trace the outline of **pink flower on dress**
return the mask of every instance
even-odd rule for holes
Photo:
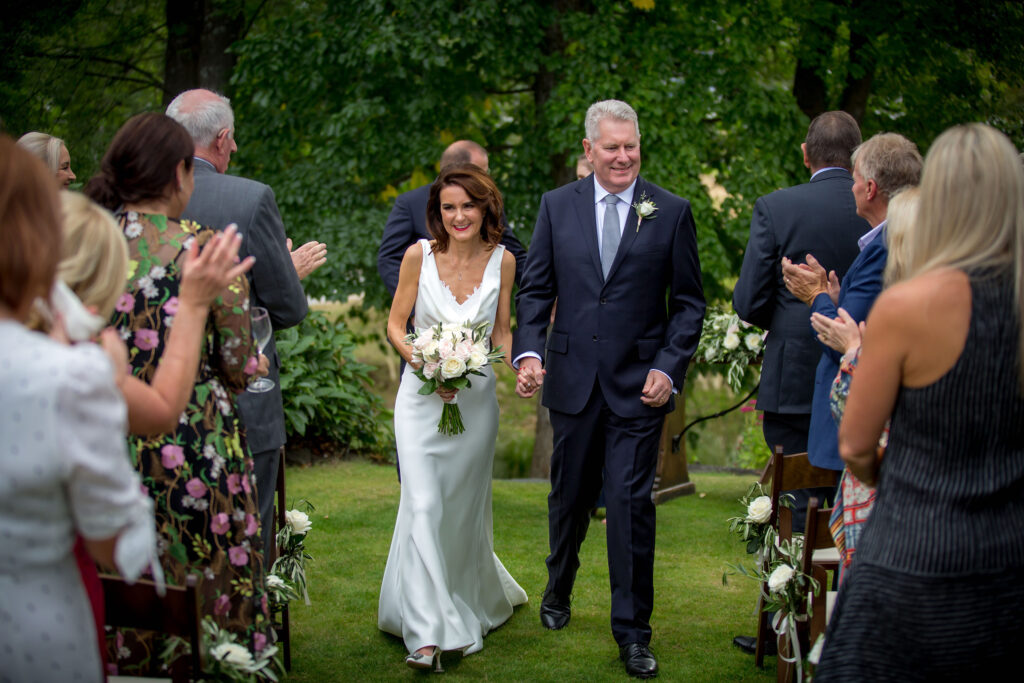
[[[172,296],[164,303],[163,308],[164,312],[168,315],[175,316],[178,310],[179,302],[178,297]]]
[[[242,490],[241,479],[241,475],[237,473],[228,474],[227,483],[229,493],[233,495],[240,493]]]
[[[132,311],[134,306],[134,297],[130,294],[126,292],[120,296],[115,306],[116,310],[123,313],[127,313]]]
[[[249,558],[248,552],[244,546],[231,546],[228,551],[229,560],[232,565],[239,566],[247,565]]]
[[[230,610],[230,597],[224,593],[216,599],[214,605],[214,613],[218,616],[225,616]]]
[[[110,662],[106,663],[106,673],[110,676],[118,676],[118,668],[117,664]]]
[[[247,375],[253,375],[258,368],[259,362],[257,356],[250,356],[248,360],[244,369],[244,373]]]
[[[179,446],[171,444],[167,444],[161,448],[162,457],[161,462],[165,469],[171,469],[183,465],[185,461],[183,449]]]
[[[254,515],[250,514],[247,514],[245,520],[246,518],[246,535],[251,536],[255,535],[258,529],[259,525]]]
[[[158,334],[155,330],[145,329],[135,331],[135,346],[144,351],[152,350],[157,347],[159,339]]]
[[[250,476],[244,474],[241,478],[241,482],[242,488],[245,493],[252,493],[252,488],[250,482]]]
[[[207,486],[198,477],[194,477],[187,482],[185,486],[188,494],[194,498],[203,498],[207,492]]]
[[[229,518],[226,513],[221,512],[213,516],[210,523],[210,528],[212,532],[219,535],[227,533],[230,527]]]
[[[260,652],[266,648],[267,642],[267,637],[262,633],[257,632],[253,637],[254,649],[256,652]]]

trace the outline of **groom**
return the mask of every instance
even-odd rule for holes
[[[628,674],[643,678],[656,677],[659,666],[650,651],[655,529],[655,511],[651,496],[663,419],[673,406],[673,394],[682,391],[686,368],[699,340],[705,306],[690,203],[640,178],[640,134],[636,112],[625,102],[605,99],[587,110],[583,148],[594,174],[543,195],[517,303],[519,325],[512,351],[519,370],[516,393],[529,398],[544,383],[543,404],[549,408],[554,435],[549,506],[548,582],[540,608],[541,623],[554,631],[568,625],[573,584],[579,564],[578,553],[603,481],[607,510],[608,559],[612,593],[611,626]],[[558,310],[545,345],[546,331],[556,297]]]

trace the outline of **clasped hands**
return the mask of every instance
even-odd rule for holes
[[[543,384],[545,372],[538,359],[531,357],[521,359],[517,375],[516,394],[523,398],[531,398],[540,388]],[[666,375],[656,370],[650,370],[641,393],[641,401],[646,405],[653,407],[660,407],[668,401],[672,393],[672,383]]]
[[[809,306],[819,294],[827,293],[835,306],[837,305],[840,291],[840,282],[834,270],[826,272],[824,267],[808,252],[804,264],[795,264],[787,256],[781,259],[784,284],[789,292]]]

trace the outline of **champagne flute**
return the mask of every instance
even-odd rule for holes
[[[254,306],[250,308],[252,333],[257,344],[259,353],[262,354],[272,335],[272,327],[268,312],[264,307]],[[261,377],[251,382],[247,387],[247,391],[255,393],[263,393],[272,389],[276,384],[265,377]]]

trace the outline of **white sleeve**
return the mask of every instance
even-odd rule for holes
[[[60,428],[58,437],[67,467],[66,480],[69,503],[76,527],[85,538],[97,540],[118,536],[115,551],[115,562],[123,577],[129,580],[137,578],[155,555],[155,533],[152,501],[142,490],[139,477],[129,460],[126,438],[126,407],[122,396],[113,381],[112,369],[106,355],[93,344],[79,344],[74,349],[80,362],[68,366],[64,385],[59,393],[57,410]]]

